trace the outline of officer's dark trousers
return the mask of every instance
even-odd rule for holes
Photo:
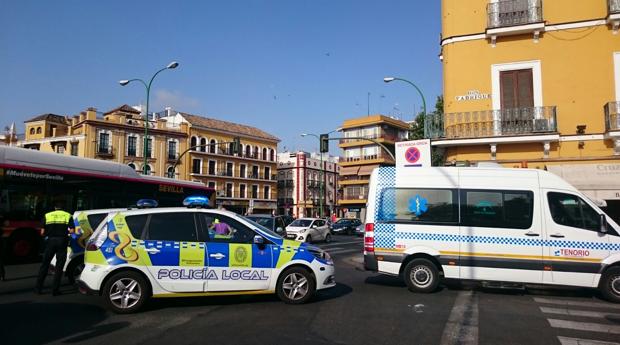
[[[43,261],[39,271],[36,288],[40,291],[48,272],[50,263],[55,254],[56,260],[55,272],[53,282],[53,290],[54,292],[59,290],[60,282],[62,277],[64,265],[66,261],[68,238],[66,237],[49,237],[47,241],[43,257]]]

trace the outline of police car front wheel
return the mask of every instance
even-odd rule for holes
[[[420,258],[421,259],[415,259],[409,262],[404,269],[403,276],[406,283],[410,291],[427,293],[435,291],[439,283],[439,273],[435,264],[428,260]]]
[[[316,288],[316,284],[313,277],[306,269],[299,267],[294,267],[284,271],[279,277],[277,285],[277,294],[280,299],[286,303],[291,304],[301,304],[306,302],[311,298],[314,293]]]
[[[601,280],[600,288],[601,292],[606,299],[612,302],[620,303],[620,267],[610,267],[604,274]]]
[[[106,283],[104,289],[104,298],[106,303],[110,309],[117,313],[132,313],[139,309],[144,303],[150,292],[149,287],[144,278],[139,273],[127,271],[125,272],[120,272],[111,277]]]

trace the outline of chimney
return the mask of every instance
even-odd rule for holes
[[[88,107],[86,111],[86,120],[95,120],[96,118],[96,108],[92,107]]]
[[[83,122],[86,118],[86,112],[81,112],[79,115],[79,122]]]
[[[170,107],[165,107],[165,113],[166,115],[164,116],[173,116],[173,109]]]

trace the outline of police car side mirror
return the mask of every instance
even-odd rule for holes
[[[277,227],[276,230],[277,233],[283,232],[285,230],[281,227]]]
[[[599,231],[602,233],[607,233],[607,222],[605,214],[600,214],[600,227]]]
[[[263,237],[259,235],[255,235],[253,239],[253,243],[259,245],[263,245],[264,243],[264,239]]]

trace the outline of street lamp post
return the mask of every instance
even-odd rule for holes
[[[424,124],[424,133],[425,137],[428,137],[427,128],[426,123],[427,125],[426,112],[426,105],[425,98],[423,94],[419,88],[412,82],[408,80],[402,78],[394,77],[386,77],[383,79],[386,84],[395,80],[402,81],[407,83],[414,87],[420,95],[422,99],[423,104]]]
[[[161,72],[167,69],[174,69],[178,67],[180,63],[173,61],[163,68],[159,70],[152,76],[150,80],[147,84],[144,80],[136,78],[137,79],[123,80],[119,81],[120,86],[125,86],[134,81],[140,82],[145,86],[146,90],[146,100],[145,125],[145,129],[144,140],[143,144],[144,148],[143,152],[144,156],[143,174],[146,175],[147,173],[147,167],[148,163],[147,150],[148,137],[149,109],[150,91],[152,83],[156,76]],[[152,144],[153,148],[154,148],[154,143]]]
[[[319,142],[320,164],[320,170],[319,174],[320,178],[319,187],[320,188],[319,193],[319,201],[320,207],[319,214],[320,218],[323,218],[323,183],[324,179],[323,154],[320,149],[320,138],[317,134],[313,134],[304,133],[300,135],[303,137],[310,136],[316,137]]]

